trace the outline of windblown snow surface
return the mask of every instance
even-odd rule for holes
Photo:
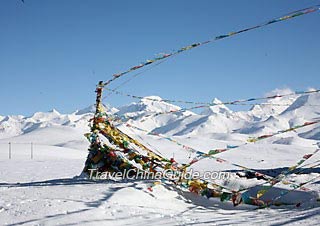
[[[231,202],[222,202],[215,198],[208,199],[186,191],[182,191],[166,184],[154,186],[152,192],[147,189],[153,182],[132,180],[126,181],[94,181],[77,177],[82,171],[87,154],[88,143],[82,134],[89,131],[88,121],[93,115],[94,107],[90,107],[70,114],[62,114],[55,110],[48,112],[38,112],[31,116],[0,116],[0,225],[7,225],[185,225],[290,225],[294,224],[317,225],[320,219],[320,207],[319,202],[320,178],[305,185],[309,190],[305,191],[300,189],[290,191],[278,200],[289,205],[258,209],[254,206],[244,204],[234,207]],[[241,145],[250,137],[268,134],[310,121],[319,120],[320,110],[320,93],[300,96],[288,96],[271,100],[255,106],[249,111],[235,112],[223,105],[209,107],[200,113],[188,111],[171,114],[152,115],[153,113],[181,109],[171,104],[152,101],[147,98],[135,103],[115,109],[109,109],[110,112],[133,117],[128,122],[132,125],[170,137],[197,150],[207,152],[211,149],[224,148],[228,145]],[[320,140],[320,126],[316,124],[305,128],[283,134],[252,144],[245,145],[217,155],[217,157],[251,168],[274,177],[286,168],[294,165],[306,154],[312,153]],[[178,162],[188,163],[195,155],[171,142],[119,124],[119,128],[168,158],[174,157]],[[208,170],[231,172],[231,179],[217,182],[234,189],[242,187],[258,185],[264,182],[255,178],[247,179],[240,177],[236,173],[243,173],[241,169],[227,163],[221,163],[207,158],[193,165],[193,170],[204,171]],[[319,177],[320,169],[316,164],[320,157],[318,153],[302,164],[306,166],[301,174],[295,173],[288,176],[285,180],[297,184]],[[278,184],[264,195],[273,197],[292,189],[288,185]],[[11,145],[11,159],[9,159],[9,141]],[[31,141],[33,145],[33,159],[31,159]],[[281,94],[291,90],[277,90]],[[220,100],[215,99],[213,103],[220,104]],[[157,100],[161,97],[150,97]]]

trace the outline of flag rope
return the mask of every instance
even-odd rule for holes
[[[148,60],[125,71],[113,75],[113,77],[105,82],[100,82],[96,90],[97,94],[96,104],[97,103],[96,113],[91,123],[91,133],[85,134],[91,144],[89,148],[89,154],[85,165],[84,172],[88,171],[90,167],[98,170],[115,172],[123,172],[128,169],[148,171],[153,173],[167,169],[172,169],[173,173],[184,172],[192,165],[206,158],[214,159],[218,162],[225,163],[238,167],[246,171],[253,172],[258,176],[262,177],[270,184],[269,189],[292,173],[306,161],[316,154],[320,149],[316,149],[313,153],[304,155],[296,164],[283,171],[276,178],[249,168],[215,156],[217,154],[246,145],[253,143],[281,134],[293,131],[308,126],[314,125],[320,122],[320,120],[313,121],[291,127],[287,129],[274,132],[256,137],[249,137],[245,143],[241,145],[227,145],[227,148],[211,150],[207,153],[195,149],[185,145],[171,138],[156,133],[148,132],[147,135],[155,135],[168,140],[196,154],[192,161],[186,164],[180,164],[173,159],[164,158],[161,153],[157,153],[136,139],[128,135],[112,124],[112,117],[103,112],[101,105],[101,95],[104,88],[111,93],[139,99],[172,103],[180,103],[198,105],[188,108],[183,108],[166,112],[156,112],[153,116],[169,113],[182,112],[187,110],[196,109],[218,105],[254,105],[249,102],[255,101],[268,100],[291,95],[300,95],[318,93],[320,90],[300,91],[286,94],[263,97],[243,99],[221,103],[213,103],[173,100],[166,99],[160,100],[127,94],[117,91],[120,87],[126,84],[132,79],[158,65],[170,58],[181,53],[206,44],[233,36],[272,24],[315,12],[320,10],[320,5],[316,5],[308,8],[295,11],[255,26],[217,36],[209,40],[188,45],[170,53],[161,54],[154,58]],[[258,191],[258,197],[253,199],[246,196],[249,188],[239,189],[236,191],[226,186],[216,184],[212,181],[208,182],[202,178],[186,180],[180,176],[178,181],[173,181],[175,185],[187,188],[191,191],[209,197],[220,197],[222,201],[231,199],[235,206],[245,199],[250,201],[259,206],[264,206],[265,202],[261,204],[261,197],[265,194],[266,189]],[[133,71],[138,70],[151,64],[147,69],[136,74],[132,77],[115,88],[111,89],[107,88],[106,86],[123,76]],[[295,189],[301,188],[306,184],[315,179],[315,178],[299,185],[289,182]],[[266,105],[285,106],[275,103],[261,103]],[[281,197],[277,196],[270,202],[274,203]],[[101,136],[106,138],[109,143],[107,143],[100,138]],[[120,123],[124,118],[115,117]],[[218,189],[213,189],[209,187],[209,183],[214,187]],[[130,126],[135,130],[139,127]],[[224,193],[223,190],[227,190],[230,193]],[[304,171],[301,168],[297,171]],[[126,126],[131,125],[126,122]],[[139,138],[143,141],[143,137]],[[152,116],[148,115],[145,118]]]
[[[113,75],[113,77],[104,83],[104,86],[108,85],[112,82],[121,77],[131,72],[139,69],[148,65],[155,63],[155,62],[163,60],[194,48],[204,45],[233,36],[246,32],[267,26],[276,23],[288,20],[297,17],[308,14],[313,13],[319,10],[320,10],[320,5],[316,5],[311,7],[295,11],[287,14],[283,16],[272,19],[264,23],[236,31],[230,32],[226,34],[220,35],[217,36],[209,40],[201,42],[194,43],[190,45],[183,47],[176,51],[174,51],[170,53],[166,53],[159,55],[159,56],[152,59],[149,59],[144,62],[143,62],[138,65],[134,66],[127,70]]]

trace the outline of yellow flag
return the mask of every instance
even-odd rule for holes
[[[257,197],[258,199],[262,196],[268,191],[264,189],[259,191],[258,190]]]

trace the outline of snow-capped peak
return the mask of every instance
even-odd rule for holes
[[[288,96],[278,97],[269,99],[263,103],[254,105],[251,109],[249,113],[250,114],[254,116],[263,120],[269,117],[269,116],[278,115],[285,111],[288,107],[289,106],[296,100],[297,96],[293,96],[289,95]],[[277,96],[286,95],[292,93],[293,91],[289,89],[285,88],[286,89],[276,89],[270,92],[265,95],[266,97],[273,96]]]
[[[87,107],[80,110],[78,110],[73,114],[77,115],[81,115],[90,113],[94,113],[96,110],[96,109],[95,105],[91,105]]]
[[[209,107],[204,109],[201,113],[203,115],[220,114],[229,114],[233,112],[228,108],[228,107],[223,104],[223,102],[216,98],[214,98],[212,102],[212,106]]]
[[[139,102],[138,103],[134,102],[128,105],[119,108],[119,112],[116,114],[123,115],[140,116],[152,113],[165,112],[180,110],[181,108],[172,104],[167,103],[163,101],[160,101],[163,99],[157,96],[148,96],[144,98]]]
[[[36,121],[48,121],[52,120],[56,118],[59,118],[61,115],[57,110],[53,109],[51,111],[45,112],[37,112],[33,114],[30,118]]]
[[[292,118],[298,117],[296,118],[304,118],[308,120],[312,120],[315,118],[319,118],[320,114],[320,107],[319,103],[320,101],[320,94],[318,93],[315,93],[311,94],[307,94],[299,96],[281,115]]]
[[[50,111],[48,112],[58,115],[60,115],[60,112],[59,112],[55,109],[54,108]]]
[[[163,99],[161,97],[157,96],[147,96],[141,99],[142,102],[155,101],[162,101]]]
[[[78,110],[77,110],[72,114],[79,115],[92,114],[96,112],[96,106],[93,104],[85,108]],[[107,105],[103,105],[103,107],[106,112],[114,114],[115,113],[119,110],[113,107],[111,107]]]
[[[311,121],[320,116],[320,105],[319,107],[320,94],[315,93],[296,96],[298,95],[289,95],[281,97],[271,98],[262,104],[258,104],[249,111],[245,112],[233,112],[218,99],[214,98],[212,102],[212,106],[207,107],[200,115],[189,111],[180,111],[181,107],[165,102],[160,96],[149,96],[142,98],[139,102],[130,104],[117,109],[106,106],[105,109],[108,113],[116,113],[121,116],[125,116],[131,119],[130,123],[132,123],[138,127],[162,133],[187,135],[196,135],[215,133],[227,133],[250,134],[263,134],[283,129],[287,129],[290,126],[298,125],[307,121]],[[34,131],[40,128],[48,128],[54,126],[72,127],[84,131],[88,130],[88,120],[92,117],[96,107],[92,105],[88,107],[70,114],[62,114],[54,109],[48,112],[38,112],[29,117],[21,116],[8,116],[0,117],[0,138],[16,136]],[[317,125],[309,128],[314,129],[313,134],[306,134],[305,137],[318,138],[319,132]],[[269,95],[280,95],[290,93],[288,89],[284,94],[280,89]]]

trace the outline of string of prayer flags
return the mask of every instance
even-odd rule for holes
[[[316,11],[320,10],[319,5],[318,5],[307,8],[295,11],[287,14],[287,15],[276,18],[273,19],[261,24],[236,31],[230,32],[226,34],[220,35],[217,36],[209,40],[201,42],[197,42],[179,49],[170,53],[164,53],[152,59],[149,59],[144,62],[132,67],[127,70],[113,75],[113,77],[104,83],[105,86],[110,84],[112,82],[126,74],[141,68],[143,67],[168,58],[200,46],[208,44],[212,42],[227,38],[233,36],[246,32],[256,29],[264,27],[275,23],[285,21],[300,16],[316,12]]]
[[[95,118],[96,122],[98,122],[92,129],[92,134],[86,134],[87,139],[92,142],[91,148],[88,159],[91,159],[90,167],[99,167],[99,169],[108,170],[113,170],[120,171],[126,169],[134,169],[139,170],[129,161],[133,161],[142,166],[142,170],[151,170],[152,168],[150,163],[155,160],[151,157],[158,157],[158,169],[165,169],[166,165],[161,163],[161,161],[175,163],[175,161],[168,160],[154,154],[148,157],[142,155],[133,149],[129,149],[129,143],[133,143],[143,149],[146,147],[123,133],[110,124],[109,119],[105,118],[105,114],[99,113]],[[267,191],[270,187],[276,185],[272,181],[277,183],[283,180],[284,176],[292,172],[305,161],[311,157],[320,150],[319,148],[314,153],[304,155],[302,161],[301,160],[294,166],[283,172],[278,177],[274,178],[243,166],[233,163],[221,158],[215,157],[213,155],[224,152],[228,149],[222,149],[210,150],[207,154],[188,147],[193,151],[202,157],[208,157],[215,158],[219,162],[225,162],[248,171],[251,171],[263,176],[272,185],[262,190],[258,191],[257,197],[250,197],[245,199],[246,192],[238,191],[236,192],[224,186],[201,180],[176,181],[177,185],[185,186],[189,191],[208,197],[220,197],[222,201],[227,200],[231,200],[234,204],[236,206],[243,202],[261,206],[265,205],[264,201],[259,200]],[[100,149],[100,153],[97,152],[94,146],[100,142],[97,133],[101,133],[120,149],[115,149],[105,145],[100,145],[98,149]],[[107,157],[107,161],[111,161],[111,165],[109,169],[102,165],[98,166],[105,157]],[[302,188],[301,184],[299,185],[290,183],[293,189]],[[157,183],[148,187],[148,191],[153,191],[153,188]],[[233,149],[240,146],[229,145],[227,148]],[[309,122],[302,125],[313,125],[313,122]],[[118,152],[124,152],[122,156],[115,154]],[[214,189],[208,187],[209,183],[216,188]],[[176,167],[172,170],[181,170],[181,167]],[[200,160],[198,159],[194,159],[191,164]],[[221,193],[222,190],[226,190],[231,192]],[[246,191],[251,188],[245,188],[244,190]],[[167,139],[169,140],[177,143],[172,139]],[[146,149],[149,150],[152,154],[152,150]]]
[[[162,99],[158,99],[127,94],[107,88],[104,88],[112,92],[114,91],[116,94],[136,99],[143,100],[141,99],[157,102],[175,103],[194,104],[198,106],[196,106],[181,108],[174,110],[159,112],[152,113],[145,116],[146,118],[149,117],[153,116],[154,117],[165,114],[170,114],[182,112],[185,112],[189,110],[192,110],[204,108],[215,106],[224,105],[250,105],[254,106],[257,105],[256,103],[252,104],[247,102],[273,99],[288,96],[297,95],[312,94],[319,93],[320,89],[303,91],[297,91],[285,94],[279,95],[272,95],[272,96],[252,98],[242,99],[232,101],[228,101],[219,103],[197,102],[177,100]],[[259,103],[259,105],[283,106],[290,106],[290,104],[265,103]],[[316,106],[320,106],[320,105],[305,105],[311,107]],[[130,117],[126,116],[121,116],[127,118],[125,119],[130,119]]]
[[[206,107],[214,106],[219,105],[241,105],[248,102],[257,101],[267,100],[284,97],[289,96],[299,95],[310,94],[319,93],[320,89],[303,91],[296,91],[285,94],[279,94],[270,96],[262,97],[249,98],[230,101],[226,101],[221,103],[200,102],[188,101],[181,100],[163,99],[152,98],[129,94],[105,87],[104,87],[106,90],[114,93],[118,95],[124,96],[136,99],[142,100],[142,99],[151,101],[156,102],[177,103],[189,104],[200,105]],[[289,106],[289,104],[265,103],[260,103],[263,105],[287,106]],[[320,105],[309,105],[312,106],[320,106]],[[257,105],[255,104],[248,104],[251,105]]]
[[[317,148],[313,153],[309,154],[307,154],[308,158],[304,157],[307,155],[305,155],[294,165],[290,167],[286,170],[282,171],[278,176],[273,179],[268,180],[268,183],[271,185],[257,192],[261,195],[260,196],[256,198],[261,198],[264,194],[278,183],[282,181],[287,176],[291,174],[308,159],[320,151],[320,148]],[[301,185],[297,185],[293,183],[289,183],[294,187],[298,187]]]
[[[171,138],[166,137],[154,132],[149,132],[145,130],[135,126],[126,123],[127,126],[141,131],[145,132],[146,134],[153,135],[166,139],[186,148],[187,148],[187,150],[195,153],[199,155],[193,159],[189,164],[184,164],[183,169],[190,167],[190,166],[204,158],[210,157],[211,158],[215,158],[217,162],[222,163],[228,163],[235,166],[239,167],[247,171],[253,172],[255,175],[259,175],[259,177],[266,180],[271,184],[270,188],[282,180],[285,176],[292,172],[306,160],[319,151],[318,148],[314,153],[310,154],[304,155],[302,159],[295,165],[291,167],[290,166],[288,170],[281,172],[281,173],[278,177],[274,178],[256,171],[257,170],[250,169],[244,166],[239,165],[223,159],[222,158],[218,158],[211,156],[213,155],[227,151],[227,150],[240,147],[242,145],[234,146],[230,145],[225,149],[220,149],[210,150],[207,154],[196,150],[190,147],[183,145],[176,141]],[[296,129],[315,124],[315,122],[307,122],[303,124],[294,127],[292,127]],[[274,135],[282,133],[292,131],[289,129],[285,129],[287,130],[282,130],[275,133],[274,134]],[[273,137],[269,135],[263,135],[265,136],[260,136],[264,139],[271,137]],[[261,140],[260,138],[256,141]]]
[[[313,182],[319,178],[320,178],[320,175],[317,176],[300,184],[295,186],[291,186],[292,188],[291,190],[287,190],[283,191],[277,196],[273,198],[270,201],[270,202],[263,205],[259,208],[265,208],[271,205],[279,205],[279,204],[275,202],[284,196],[298,189],[300,189],[304,186],[308,184]],[[301,204],[302,203],[297,203],[296,207],[299,207]]]
[[[306,122],[300,125],[297,125],[293,127],[291,127],[285,130],[280,130],[274,133],[263,135],[262,135],[258,137],[251,137],[247,139],[247,142],[251,143],[255,142],[268,138],[273,137],[273,136],[285,133],[292,131],[296,131],[294,130],[299,129],[308,126],[316,124],[320,122],[320,120],[315,120],[317,121],[307,122]]]
[[[113,173],[123,173],[127,170],[132,170],[131,172],[136,175],[140,172],[147,172],[153,174],[170,169],[172,174],[176,178],[165,178],[165,182],[170,182],[174,185],[183,189],[187,189],[191,192],[208,197],[220,197],[221,201],[225,201],[230,200],[236,206],[242,203],[247,203],[263,207],[276,203],[278,199],[292,191],[297,189],[308,190],[304,185],[311,182],[320,177],[319,176],[303,183],[297,184],[284,180],[286,176],[295,172],[302,172],[304,169],[297,170],[303,163],[320,151],[320,147],[313,152],[305,155],[294,165],[283,171],[275,178],[252,169],[216,156],[218,154],[234,149],[281,134],[319,123],[320,120],[309,122],[272,133],[250,138],[244,143],[240,145],[226,145],[227,148],[213,149],[205,153],[183,144],[173,139],[154,132],[149,132],[145,130],[127,123],[127,126],[170,141],[197,155],[187,164],[179,164],[174,158],[168,159],[164,157],[151,148],[136,139],[123,132],[112,123],[116,121],[123,122],[123,118],[110,116],[105,113],[101,103],[101,97],[103,88],[112,82],[128,73],[159,61],[155,66],[169,58],[181,53],[206,44],[252,30],[297,17],[303,15],[315,12],[320,10],[319,5],[299,10],[255,26],[221,35],[215,37],[207,41],[201,42],[197,42],[179,49],[170,53],[164,53],[147,60],[120,73],[114,74],[112,78],[105,82],[101,81],[97,87],[96,112],[93,119],[90,122],[91,131],[85,135],[90,143],[89,152],[85,165],[84,172],[88,173],[91,170]],[[223,185],[216,184],[203,178],[191,179],[186,179],[182,177],[186,172],[187,168],[205,158],[210,158],[214,159],[219,163],[227,163],[252,173],[258,178],[264,179],[270,186],[263,186],[257,193],[255,197],[251,197],[248,192],[251,187],[242,188],[235,191]],[[243,99],[221,103],[212,103],[198,102],[164,99],[166,100],[156,100],[152,98],[146,98],[139,96],[125,94],[114,89],[107,89],[110,91],[117,94],[140,99],[147,99],[151,101],[161,101],[171,103],[175,102],[198,105],[188,108],[173,110],[166,112],[158,112],[153,115],[156,116],[162,114],[180,112],[193,109],[197,109],[221,104],[240,105],[246,105],[253,101],[269,100],[290,95],[300,95],[320,92],[320,90],[298,91],[292,93],[280,95],[275,95],[264,97]],[[273,186],[280,182],[287,184],[294,189],[286,191],[282,191],[280,195],[267,202],[260,200]],[[160,178],[146,189],[153,192],[153,187],[160,183]],[[264,103],[272,105],[272,103]]]

